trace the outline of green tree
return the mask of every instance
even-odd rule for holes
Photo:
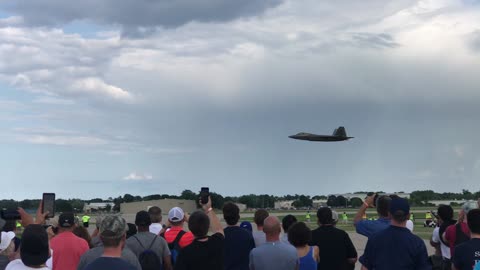
[[[354,197],[350,199],[350,204],[351,206],[357,208],[355,207],[360,207],[363,203],[362,199],[361,199],[357,197]]]
[[[130,194],[125,194],[123,197],[123,202],[127,203],[132,202],[134,202],[135,198],[135,197]]]
[[[192,200],[197,201],[200,195],[190,190],[183,190],[180,196],[181,199],[188,200]]]
[[[73,212],[73,208],[70,202],[66,200],[62,199],[56,199],[55,204],[55,211],[58,212]]]
[[[333,207],[337,206],[337,197],[334,195],[330,195],[327,200],[327,206]]]

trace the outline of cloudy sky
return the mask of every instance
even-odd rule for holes
[[[0,171],[1,181],[0,198],[39,198],[42,192],[57,192],[57,197],[104,198],[128,193],[142,195],[167,193],[178,194],[185,189],[199,190],[202,185],[224,195],[257,194],[329,194],[362,190],[407,191],[426,189],[441,191],[480,190],[480,147],[478,142],[480,114],[480,2],[476,0],[319,1],[315,0],[200,0],[153,1],[145,0],[66,1],[62,0],[0,0]],[[301,131],[329,134],[341,124],[354,139],[339,143],[316,143],[291,140],[288,136]]]

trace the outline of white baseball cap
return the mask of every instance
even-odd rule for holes
[[[10,231],[11,232],[1,232],[1,233],[0,252],[8,248],[11,242],[15,237],[16,236],[14,232]]]
[[[168,214],[168,219],[173,222],[177,222],[183,220],[184,218],[184,211],[179,207],[175,207],[171,209]]]

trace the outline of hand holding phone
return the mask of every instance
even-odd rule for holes
[[[208,203],[208,199],[210,195],[209,192],[209,188],[207,187],[202,187],[200,193],[200,203],[203,205]]]
[[[43,204],[42,205],[42,213],[44,213],[48,212],[47,218],[53,218],[55,215],[55,193],[43,193],[42,200]]]

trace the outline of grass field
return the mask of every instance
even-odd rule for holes
[[[425,218],[415,220],[414,225],[414,233],[423,239],[428,240],[431,238],[432,234],[434,228],[428,227],[424,227],[423,225]],[[349,217],[348,224],[342,224],[341,219],[337,225],[337,228],[344,230],[348,232],[355,232],[355,228],[353,225],[353,214],[350,214]],[[306,222],[308,226],[312,229],[317,228],[316,219],[315,215],[311,213],[311,221],[309,222],[306,221],[305,212],[301,215],[294,215],[298,221]],[[246,218],[242,218],[242,220],[253,222],[253,217],[248,217]],[[271,213],[277,215],[281,219],[285,216],[280,212],[275,213]],[[370,215],[373,216],[373,211]]]

